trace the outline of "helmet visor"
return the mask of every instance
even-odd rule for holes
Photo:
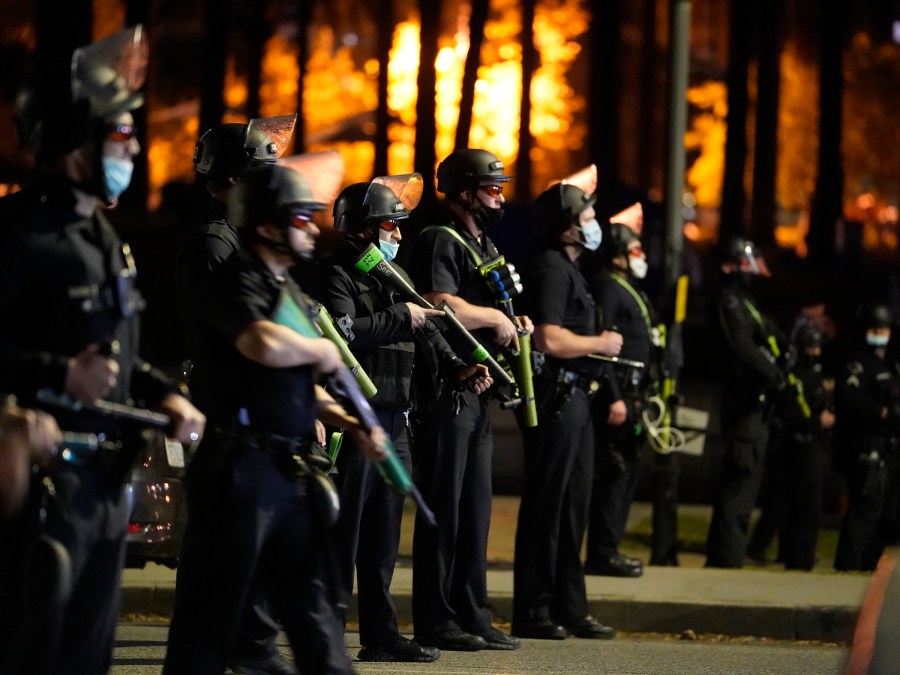
[[[329,204],[337,198],[342,185],[345,173],[345,164],[342,156],[338,150],[331,150],[322,152],[306,153],[279,158],[278,163],[292,169],[301,175],[307,182],[315,202],[322,204]]]
[[[259,131],[268,138],[265,150],[265,156],[278,159],[286,150],[293,136],[297,114],[281,116],[251,119],[247,126],[246,138],[253,138]]]
[[[555,181],[551,182],[548,188],[557,183],[573,185],[581,190],[588,195],[593,195],[597,189],[598,181],[598,174],[596,164],[592,164],[564,178],[560,181]]]
[[[73,101],[88,99],[95,110],[101,110],[116,105],[117,100],[132,99],[145,80],[148,58],[148,46],[143,28],[141,24],[111,35],[99,41],[75,50],[72,57],[71,70]]]
[[[423,176],[419,173],[375,177],[372,181],[363,203],[369,207],[369,218],[405,218],[420,202],[424,188]],[[392,205],[383,204],[384,200],[375,198],[378,191],[374,186],[382,186],[388,188],[397,199]]]
[[[643,225],[643,210],[640,201],[617,213],[610,217],[609,220],[612,223],[620,223],[626,226],[634,232],[637,236],[641,236]]]

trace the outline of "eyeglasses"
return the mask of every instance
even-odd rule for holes
[[[288,214],[288,225],[293,228],[300,230],[304,230],[308,227],[312,220],[312,213],[307,211],[299,210],[290,210]]]
[[[629,256],[637,258],[644,256],[644,251],[641,246],[637,246],[628,250]]]
[[[479,190],[483,192],[489,196],[495,198],[501,195],[503,191],[503,187],[500,185],[486,185],[482,186],[479,186]]]
[[[387,220],[382,220],[379,224],[380,229],[386,232],[393,232],[400,226],[400,221],[396,219],[385,219]]]
[[[106,139],[111,141],[124,143],[129,141],[135,136],[136,130],[135,125],[121,124],[117,124],[108,126],[106,133]]]

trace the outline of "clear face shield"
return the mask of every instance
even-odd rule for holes
[[[72,101],[87,100],[90,104],[92,118],[101,119],[118,113],[135,109],[143,103],[143,98],[138,92],[145,80],[149,48],[142,25],[121,31],[89,45],[76,49],[73,54],[71,64]]]
[[[598,183],[598,172],[595,164],[591,164],[568,176],[559,181],[552,182],[548,187],[550,187],[558,182],[564,184],[572,185],[579,188],[587,195],[593,195],[597,189]]]
[[[279,158],[277,163],[295,171],[304,178],[310,189],[314,202],[322,204],[330,204],[336,199],[341,189],[345,173],[345,163],[339,151],[334,150],[306,153]],[[272,119],[285,119],[283,118],[268,118]]]
[[[406,174],[376,177],[371,183],[363,202],[364,206],[368,207],[368,219],[395,219],[408,218],[409,213],[416,208],[420,201],[424,190],[424,180],[420,173]],[[385,199],[384,187],[393,195],[394,199]]]
[[[767,277],[771,276],[765,260],[762,256],[760,252],[753,244],[748,242],[742,247],[738,260],[738,270],[745,273],[763,277]]]
[[[286,150],[293,136],[296,124],[297,114],[290,115],[251,119],[247,125],[245,147],[256,147],[257,152],[254,159],[259,160],[276,159],[281,157]],[[256,139],[260,139],[259,146]]]

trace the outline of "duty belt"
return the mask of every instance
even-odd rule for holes
[[[590,395],[596,394],[600,388],[600,382],[593,378],[580,372],[561,369],[559,372],[559,381],[564,383],[573,385]]]
[[[234,434],[238,441],[246,445],[270,454],[296,454],[303,455],[308,452],[310,445],[308,440],[300,438],[285,436],[269,432],[257,431],[249,429],[237,429]]]

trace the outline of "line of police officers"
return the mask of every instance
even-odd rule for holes
[[[198,144],[194,165],[206,178],[211,200],[209,219],[191,231],[178,259],[179,300],[191,363],[192,406],[178,384],[138,358],[138,318],[142,307],[131,254],[101,214],[128,187],[137,146],[131,112],[139,106],[146,46],[139,26],[75,52],[71,62],[43,76],[22,100],[19,117],[24,145],[36,155],[43,171],[37,184],[0,202],[11,245],[3,250],[3,390],[30,406],[50,405],[62,430],[90,432],[95,442],[81,455],[66,454],[32,486],[28,516],[4,525],[3,588],[19,626],[3,631],[3,667],[40,672],[97,673],[109,671],[129,505],[125,492],[140,424],[168,422],[171,437],[197,446],[186,477],[189,510],[164,671],[168,673],[297,672],[274,648],[278,625],[286,631],[301,672],[352,672],[341,636],[355,571],[359,593],[362,660],[434,661],[441,650],[518,649],[520,640],[493,627],[487,599],[486,554],[491,502],[492,439],[487,394],[495,382],[440,321],[444,313],[427,305],[444,301],[492,357],[503,351],[511,362],[531,333],[549,358],[537,383],[539,427],[526,429],[527,482],[519,531],[539,534],[517,540],[515,635],[531,638],[610,638],[615,632],[588,615],[579,545],[585,532],[593,462],[592,400],[611,381],[609,369],[585,358],[592,353],[617,355],[623,337],[602,327],[579,257],[601,244],[592,196],[575,185],[557,184],[538,199],[544,248],[525,276],[537,325],[503,305],[478,268],[500,256],[487,231],[503,216],[504,165],[486,150],[454,151],[438,168],[438,189],[447,196],[445,219],[422,232],[416,243],[410,277],[392,263],[401,237],[400,225],[418,201],[402,194],[422,176],[349,186],[335,202],[335,229],[344,235],[346,249],[319,267],[309,289],[342,323],[350,346],[376,386],[377,425],[365,425],[328,393],[329,377],[344,365],[336,345],[301,328],[312,319],[313,303],[291,272],[312,256],[318,231],[312,215],[323,208],[300,173],[273,161],[283,150],[285,117],[211,129]],[[388,439],[408,472],[413,467],[407,434],[416,426],[416,476],[438,526],[418,515],[414,543],[414,641],[400,635],[389,587],[398,549],[402,499],[378,479],[371,462],[385,461]],[[426,305],[409,301],[354,266],[355,257],[372,244],[401,278],[421,289]],[[336,464],[337,491],[325,473],[324,429],[316,420],[349,433]],[[56,443],[58,431],[48,416],[26,436],[35,449]],[[622,524],[619,513],[611,519],[612,560]],[[36,415],[8,407],[5,415],[33,420]]]
[[[206,177],[212,205],[209,219],[191,231],[178,260],[179,300],[193,368],[190,381],[195,408],[170,379],[138,358],[137,321],[141,306],[131,254],[101,214],[128,185],[136,143],[131,112],[141,104],[137,71],[147,56],[139,27],[81,50],[22,101],[22,137],[45,169],[36,185],[0,202],[0,217],[11,230],[0,266],[3,280],[0,388],[31,407],[53,401],[59,427],[97,436],[82,462],[58,462],[31,492],[35,521],[4,523],[3,592],[20,624],[2,631],[4,667],[32,672],[101,673],[110,669],[128,505],[124,489],[134,457],[129,411],[140,405],[165,411],[173,439],[199,443],[186,478],[189,508],[164,673],[350,673],[353,669],[342,636],[355,575],[359,591],[361,660],[429,662],[445,650],[517,650],[520,639],[612,638],[616,631],[588,614],[580,547],[590,520],[587,569],[594,573],[639,577],[642,563],[618,553],[648,429],[644,406],[659,386],[661,341],[653,308],[636,284],[647,272],[639,235],[620,223],[598,224],[592,188],[565,181],[550,186],[535,203],[541,249],[524,272],[526,316],[511,310],[516,280],[500,294],[483,272],[501,257],[488,233],[503,215],[504,164],[484,149],[456,149],[438,167],[438,188],[446,197],[444,218],[423,230],[415,242],[409,276],[394,263],[404,222],[421,195],[421,175],[385,177],[347,187],[335,201],[335,228],[345,239],[342,251],[312,270],[312,282],[301,288],[295,268],[310,264],[319,232],[312,215],[324,207],[300,172],[276,163],[290,118],[271,118],[211,129],[197,144],[195,168]],[[709,565],[739,566],[765,448],[768,392],[784,388],[775,331],[737,282],[724,291],[719,320],[744,379],[726,400],[730,435],[723,484],[710,532]],[[482,352],[515,363],[531,336],[547,360],[533,379],[538,425],[518,410],[525,441],[525,480],[516,539],[513,636],[492,626],[486,587],[486,553],[491,504],[492,435],[487,403],[496,382],[446,324],[441,302],[480,343]],[[838,397],[878,396],[878,409],[859,407],[877,423],[848,452],[851,505],[837,566],[869,565],[883,547],[882,511],[897,405],[885,395],[896,376],[884,364],[884,315],[877,312],[866,325],[866,345],[838,384]],[[418,482],[437,524],[417,514],[413,559],[415,640],[401,636],[389,588],[398,550],[403,495],[392,492],[372,467],[393,453]],[[332,383],[345,364],[338,347],[312,328],[317,309],[307,290],[338,319],[350,348],[374,385],[374,425]],[[358,266],[362,254],[375,249],[392,272],[424,296],[420,302]],[[763,262],[743,243],[722,268],[734,281]],[[56,442],[57,428],[31,418],[30,442],[36,449]],[[323,451],[325,426],[348,432],[337,460]],[[274,645],[279,624],[288,635],[297,667],[280,657]],[[630,360],[628,369],[608,365],[617,354]]]

